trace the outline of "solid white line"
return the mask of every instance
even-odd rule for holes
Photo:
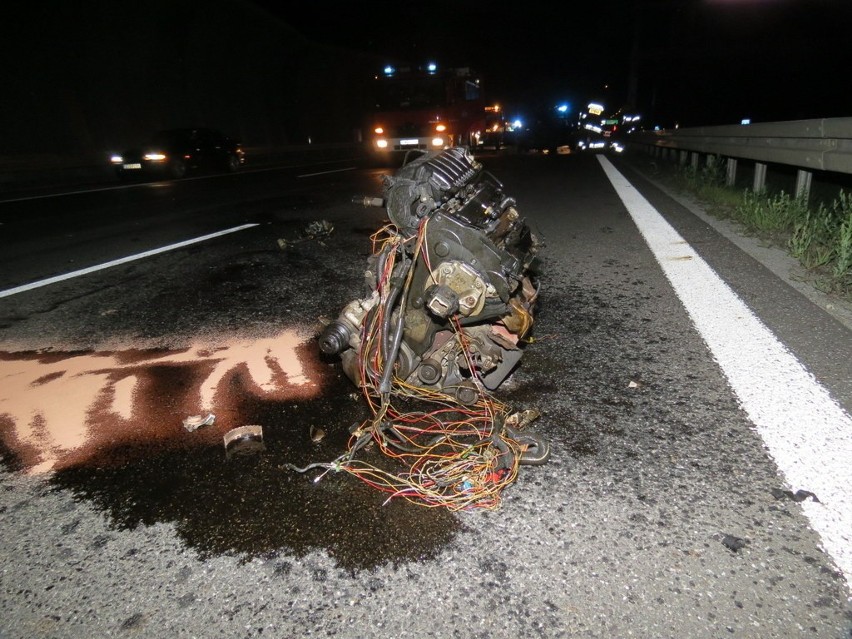
[[[55,197],[60,197],[88,193],[92,193],[130,188],[136,186],[143,186],[143,184],[137,185],[117,185],[106,187],[92,188],[85,190],[58,192],[58,193],[44,194],[6,199],[0,200],[0,204],[12,203],[43,199]]]
[[[86,268],[5,290],[0,292],[0,298],[9,296],[98,271],[155,255],[239,231],[258,226],[255,222],[231,228],[225,230],[147,251]]]
[[[821,538],[823,546],[846,578],[847,586],[852,584],[852,419],[813,376],[752,312],[745,304],[605,157],[598,156],[602,167],[729,382],[742,408],[756,427],[772,457],[792,490],[804,489],[815,494],[819,502],[808,499],[800,503],[804,512]]]
[[[358,167],[346,167],[344,168],[305,174],[297,175],[297,178],[311,177],[315,176],[328,174],[354,170]]]
[[[7,199],[0,199],[0,204],[15,203],[27,201],[84,194],[144,187],[165,187],[176,182],[159,180],[99,187],[45,194],[26,196]],[[305,166],[305,164],[294,164],[260,168],[243,167],[237,173],[205,175],[181,178],[178,182],[184,182],[220,178],[224,176],[240,175],[254,173],[278,171]],[[358,167],[347,167],[342,169],[298,175],[297,178],[309,177],[343,171],[354,170]],[[311,165],[332,163],[339,160],[329,160],[325,162],[316,162]]]

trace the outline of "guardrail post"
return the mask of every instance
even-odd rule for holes
[[[765,189],[767,166],[765,163],[755,162],[754,171],[753,191],[756,193],[763,192]]]
[[[734,186],[736,182],[737,159],[733,158],[727,158],[726,185],[729,186]]]
[[[808,199],[810,193],[812,178],[812,174],[811,172],[799,169],[797,172],[795,191],[797,198]]]
[[[699,163],[700,154],[697,152],[692,152],[691,155],[691,165],[692,169],[697,171]]]
[[[687,163],[688,157],[688,152],[684,150],[680,150],[682,151],[679,151],[679,163],[682,167],[683,166]]]

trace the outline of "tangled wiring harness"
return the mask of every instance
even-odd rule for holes
[[[357,202],[386,207],[389,222],[372,236],[373,249],[365,275],[367,296],[348,302],[337,319],[327,325],[318,342],[324,355],[339,355],[344,372],[361,390],[372,416],[353,428],[346,452],[332,462],[312,464],[298,471],[314,468],[347,472],[375,488],[421,505],[459,510],[499,507],[502,490],[517,479],[519,466],[544,464],[549,458],[549,444],[526,427],[539,415],[536,410],[514,411],[491,394],[518,365],[533,323],[533,311],[539,291],[535,276],[536,253],[541,241],[516,209],[514,200],[504,194],[502,184],[461,146],[419,157],[384,179],[383,198],[363,198]],[[403,470],[369,463],[356,454],[371,443]]]

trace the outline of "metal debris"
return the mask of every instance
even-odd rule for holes
[[[226,433],[223,438],[226,452],[226,456],[229,460],[232,456],[251,454],[261,452],[265,450],[262,427],[258,425],[247,425],[232,429]]]
[[[213,424],[215,420],[215,415],[211,413],[206,416],[198,415],[193,415],[186,418],[182,422],[184,427],[188,432],[192,432],[204,426],[208,426]]]

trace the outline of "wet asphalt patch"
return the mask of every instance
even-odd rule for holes
[[[248,401],[239,408],[246,421],[264,425],[264,451],[227,458],[222,445],[185,448],[138,444],[107,450],[84,464],[56,472],[50,480],[52,486],[72,491],[76,498],[88,500],[108,515],[117,529],[132,529],[140,525],[172,523],[181,539],[203,557],[232,554],[243,560],[281,555],[301,557],[316,549],[325,549],[342,569],[353,571],[369,569],[386,563],[397,564],[431,558],[459,532],[461,524],[451,512],[416,506],[399,500],[384,504],[386,496],[344,474],[329,473],[315,483],[316,474],[300,474],[283,466],[290,463],[299,466],[332,459],[345,449],[349,424],[364,418],[364,407],[351,398],[352,389],[348,379],[340,378],[318,399],[295,403]],[[318,443],[310,438],[309,423],[327,424],[328,435]]]

